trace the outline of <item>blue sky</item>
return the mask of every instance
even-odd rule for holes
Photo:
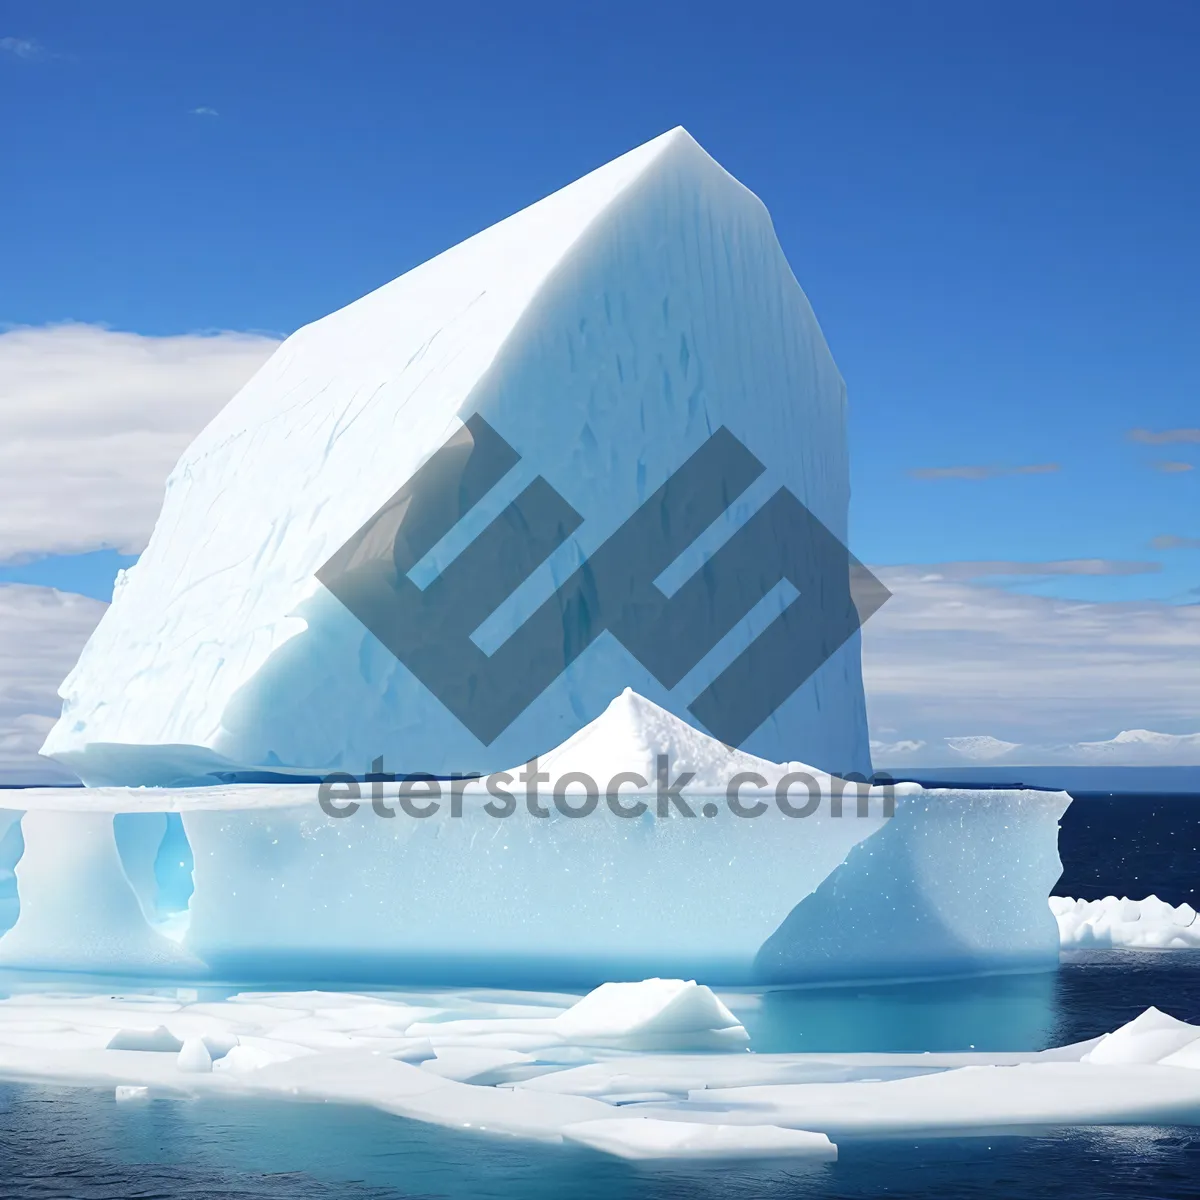
[[[1200,444],[1130,442],[1132,428],[1161,432],[1200,426],[1200,236],[1200,158],[1193,150],[1200,86],[1195,60],[1200,10],[1191,4],[1062,4],[628,5],[416,6],[71,4],[7,3],[0,63],[5,166],[0,211],[5,240],[0,321],[28,325],[72,319],[155,335],[217,328],[285,332],[334,308],[678,122],[768,203],[789,258],[815,307],[849,387],[855,488],[854,547],[867,562],[1120,560],[1158,567],[1128,574],[1050,577],[1036,589],[1097,598],[1186,598],[1200,583],[1200,548],[1155,548],[1154,539],[1200,537],[1200,473],[1155,464],[1200,465]],[[1056,470],[979,479],[911,477],[914,469],[1050,466]]]
[[[873,731],[896,742],[986,733],[1020,742],[1108,736],[1135,725],[1186,735],[1200,726],[1194,677],[1200,649],[1200,157],[1194,149],[1200,106],[1200,7],[1190,2],[959,3],[487,5],[105,3],[9,0],[0,13],[0,510],[0,585],[33,583],[106,600],[116,568],[134,561],[178,450],[273,348],[269,341],[321,316],[678,123],[764,200],[849,386],[853,550],[906,589],[868,625],[864,654]],[[102,609],[0,586],[12,611],[0,623],[14,664],[35,628],[47,654],[1,709],[32,755],[58,703],[52,693]],[[118,488],[113,463],[138,459]]]
[[[1200,444],[1130,442],[1131,428],[1165,431],[1200,426],[1200,236],[1200,157],[1193,152],[1200,83],[1194,60],[1200,10],[1190,4],[1128,4],[960,5],[607,5],[584,12],[558,5],[420,7],[387,4],[262,6],[42,3],[6,4],[0,72],[7,183],[0,194],[6,240],[0,321],[31,325],[71,318],[154,335],[215,328],[291,331],[668,127],[682,122],[721,162],[763,196],[847,380],[852,404],[855,550],[868,561],[1117,559],[1161,565],[1158,573],[1056,578],[1041,586],[1075,595],[1183,597],[1200,583],[1200,549],[1154,549],[1153,538],[1200,536],[1200,471],[1159,471],[1155,463],[1200,464]],[[981,479],[911,477],[914,468],[1047,466],[1058,470]]]

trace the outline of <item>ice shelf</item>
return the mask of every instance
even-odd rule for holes
[[[1046,898],[1058,876],[1057,821],[1070,799],[1064,793],[925,791],[915,785],[855,784],[797,763],[774,763],[722,745],[651,702],[626,690],[594,721],[543,757],[540,781],[523,780],[519,765],[492,779],[412,783],[264,784],[193,788],[34,789],[0,795],[0,803],[22,804],[25,853],[17,865],[20,917],[0,942],[0,962],[146,972],[165,938],[191,963],[227,977],[360,977],[364,969],[383,969],[408,980],[553,986],[657,975],[700,975],[723,984],[884,977],[1053,966],[1059,939]],[[194,864],[185,912],[159,878],[164,812],[177,813]],[[69,911],[88,920],[47,920],[38,914]],[[120,845],[114,846],[112,813],[123,812]]]

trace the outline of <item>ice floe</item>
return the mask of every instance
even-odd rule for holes
[[[247,992],[216,1000],[195,999],[195,993],[85,996],[17,994],[0,1001],[0,1078],[115,1088],[116,1099],[247,1095],[368,1105],[398,1116],[489,1133],[579,1143],[622,1157],[641,1159],[771,1156],[832,1159],[837,1137],[1015,1132],[1086,1125],[1200,1124],[1200,1029],[1153,1009],[1102,1038],[1042,1052],[897,1054],[757,1053],[712,1049],[711,1035],[744,1040],[745,1032],[720,997],[694,981],[655,979],[601,987],[588,995],[428,990],[375,995],[323,992]],[[636,1049],[672,1037],[674,1051]]]
[[[1200,926],[1195,909],[1188,903],[1172,906],[1152,895],[1141,900],[1110,897],[1091,901],[1066,897],[1051,897],[1049,904],[1058,924],[1061,946],[1067,950],[1113,948],[1160,949],[1200,949]]]

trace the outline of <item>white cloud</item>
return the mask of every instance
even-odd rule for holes
[[[983,560],[941,563],[921,567],[922,577],[928,579],[939,577],[945,579],[972,580],[1000,577],[1045,578],[1064,576],[1084,576],[1088,577],[1125,576],[1158,573],[1162,571],[1161,563],[1150,561],[1092,558],[1045,561]],[[1155,548],[1165,548],[1157,544],[1156,538]]]
[[[188,111],[193,115],[211,117],[219,117],[219,112],[215,109],[208,106],[199,106]]]
[[[41,57],[43,52],[41,45],[33,39],[9,36],[0,37],[0,51],[4,52],[23,59],[33,59]]]
[[[165,479],[184,448],[278,346],[276,339],[239,333],[150,337],[78,324],[45,327],[19,327],[0,333],[0,563],[18,556],[79,552],[107,546],[138,553],[145,545],[161,503]]]
[[[74,781],[72,776],[48,760],[39,758],[37,751],[62,707],[56,689],[76,661],[79,653],[107,606],[99,601],[46,588],[21,585],[0,585],[0,782],[37,782]]]
[[[1132,727],[1189,733],[1200,728],[1200,605],[1170,605],[1156,602],[1086,603],[1018,594],[909,566],[875,569],[894,596],[863,628],[864,670],[872,728],[896,730],[892,744],[924,742],[929,745],[895,752],[923,757],[925,766],[964,761],[964,741],[956,752],[946,739],[985,738],[1037,748],[1107,738]]]
[[[1161,445],[1187,443],[1200,443],[1200,428],[1183,428],[1161,431],[1152,431],[1142,428],[1130,430],[1128,436],[1130,440],[1148,445]]]
[[[1087,604],[1022,595],[954,580],[927,578],[921,568],[882,568],[877,571],[895,595],[864,627],[864,668],[872,730],[889,733],[891,740],[871,743],[876,766],[1065,762],[1139,765],[1200,762],[1200,698],[1200,607],[1151,603]],[[36,752],[60,708],[57,690],[106,606],[100,602],[39,587],[0,585],[0,780],[29,782],[66,777]],[[1166,726],[1187,732],[1180,734],[1145,732]]]
[[[908,472],[912,478],[923,480],[961,480],[978,481],[1016,475],[1040,475],[1059,472],[1060,468],[1056,462],[1013,466],[983,465],[962,465],[943,467],[915,468]]]
[[[916,755],[925,748],[926,743],[921,740],[902,739],[894,742],[886,742],[872,739],[870,743],[871,753],[876,762],[883,764],[893,763],[899,760],[903,761]]]

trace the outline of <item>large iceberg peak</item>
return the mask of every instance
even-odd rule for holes
[[[93,785],[205,783],[268,771],[363,773],[380,756],[392,770],[438,774],[496,770],[566,740],[628,685],[686,721],[692,703],[795,597],[779,586],[685,673],[654,671],[615,638],[593,629],[577,649],[579,608],[563,612],[559,637],[546,639],[547,679],[482,733],[452,708],[324,583],[323,569],[385,511],[396,538],[430,516],[419,495],[389,509],[441,452],[474,454],[482,428],[502,450],[503,468],[461,507],[401,575],[423,592],[436,585],[472,611],[470,635],[484,669],[519,641],[534,615],[722,429],[758,463],[762,475],[727,493],[724,510],[696,541],[710,555],[785,488],[838,540],[845,540],[848,499],[844,385],[762,203],[677,127],[293,334],[186,450],[170,477],[155,531],[61,689],[64,712],[42,748]],[[738,742],[744,751],[777,761],[803,757],[829,770],[870,771],[857,636],[852,636]],[[531,487],[559,512],[545,541],[486,559],[483,535],[529,497]],[[497,673],[517,681],[539,657],[513,652],[521,666]],[[444,661],[438,646],[423,646],[427,662]],[[462,692],[492,688],[468,677]]]

